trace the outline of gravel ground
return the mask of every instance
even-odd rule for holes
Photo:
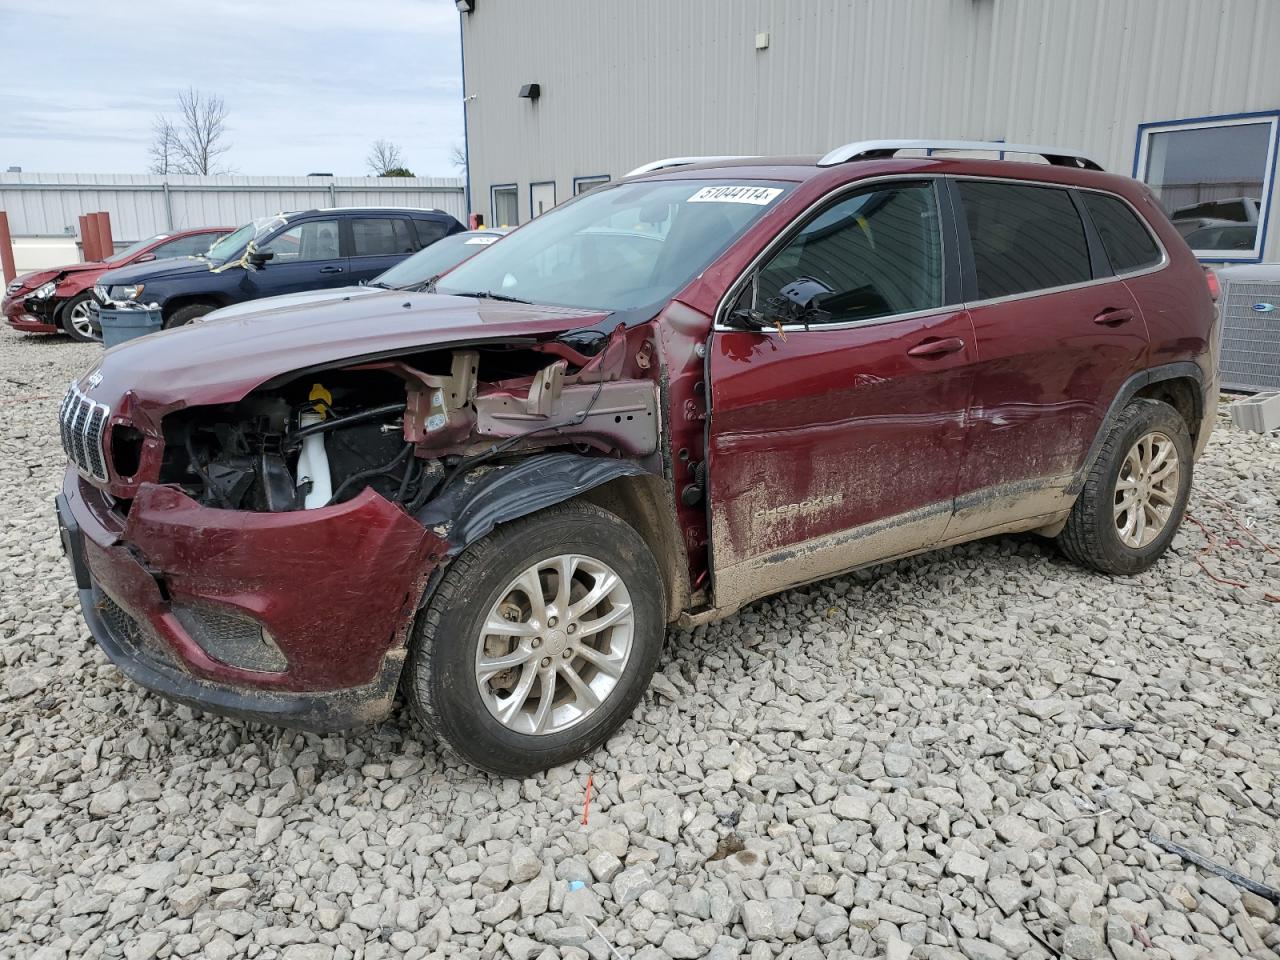
[[[88,638],[59,547],[50,505],[64,463],[52,424],[64,384],[91,362],[98,347],[20,336],[0,332],[0,587],[0,957],[282,957],[288,960],[433,956],[539,958],[866,957],[998,960],[1008,957],[1131,958],[1270,957],[1280,944],[1275,906],[1152,845],[1148,834],[1170,836],[1256,880],[1280,887],[1280,608],[1264,599],[1261,584],[1280,593],[1280,563],[1235,526],[1229,511],[1266,541],[1280,542],[1280,437],[1248,435],[1222,423],[1199,470],[1192,512],[1219,540],[1208,567],[1249,587],[1217,585],[1196,565],[1207,536],[1186,523],[1171,555],[1145,576],[1115,581],[1075,569],[1034,537],[991,540],[790,591],[709,628],[671,635],[665,662],[637,716],[591,758],[525,782],[488,777],[444,759],[402,718],[362,735],[320,737],[214,719],[172,705],[129,684]],[[590,776],[594,786],[586,824],[583,797]]]

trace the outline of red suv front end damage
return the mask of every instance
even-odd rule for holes
[[[168,334],[113,350],[69,391],[60,419],[70,461],[57,507],[65,547],[72,558],[85,619],[104,652],[133,680],[172,699],[216,712],[318,730],[346,728],[382,718],[391,708],[415,614],[431,579],[448,558],[504,520],[517,499],[527,510],[531,491],[585,490],[624,476],[661,475],[657,373],[648,324],[626,330],[597,313],[449,297],[397,294],[365,298],[356,324],[346,303],[300,311],[294,336],[288,318],[273,320],[271,337],[262,339],[253,316],[178,331],[191,369],[176,370]],[[325,323],[344,326],[350,333],[326,342]],[[599,325],[579,343],[558,335]],[[370,300],[384,300],[379,316],[370,316]],[[284,356],[298,373],[278,373]]]

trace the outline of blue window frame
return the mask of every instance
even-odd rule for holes
[[[1280,131],[1280,110],[1144,123],[1138,126],[1133,176],[1147,184],[1199,259],[1214,262],[1257,262],[1262,259],[1267,239],[1268,218],[1276,176],[1277,136]]]
[[[495,184],[491,186],[490,207],[491,219],[490,226],[498,227],[507,226],[513,227],[519,225],[518,196],[518,186],[515,182],[504,184]]]
[[[554,207],[557,202],[555,180],[530,182],[529,193],[529,199],[530,219],[536,218],[540,214],[548,211]],[[545,203],[546,191],[538,191],[540,187],[550,187],[550,201],[549,205]],[[543,200],[542,209],[539,209],[539,200]]]
[[[603,175],[594,175],[573,177],[573,195],[577,196],[601,185],[610,182],[611,178],[608,174]]]

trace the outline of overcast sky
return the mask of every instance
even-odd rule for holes
[[[28,172],[145,173],[153,117],[175,110],[177,92],[189,86],[222,96],[230,112],[226,165],[240,174],[301,175],[312,172],[363,176],[371,141],[382,137],[401,145],[406,165],[417,175],[456,176],[449,149],[463,138],[458,14],[453,0],[106,0],[0,0],[0,36],[5,38],[0,99],[0,172],[15,164]]]

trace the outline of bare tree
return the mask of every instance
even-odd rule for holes
[[[383,139],[378,139],[372,144],[369,154],[366,159],[367,166],[373,175],[379,177],[395,175],[406,175],[399,172],[406,170],[400,148],[396,143]]]
[[[464,145],[456,142],[451,146],[450,155],[450,159],[453,166],[459,170],[465,170],[467,166],[467,157]]]
[[[193,88],[189,88],[178,97],[180,118],[177,124],[177,153],[186,172],[198,174],[209,174],[222,172],[217,159],[230,148],[225,141],[228,110],[223,100],[216,95],[204,94]]]
[[[153,119],[152,131],[153,135],[149,151],[151,158],[150,173],[163,175],[184,172],[180,167],[178,155],[178,140],[177,131],[171,121],[163,115],[158,115]]]

